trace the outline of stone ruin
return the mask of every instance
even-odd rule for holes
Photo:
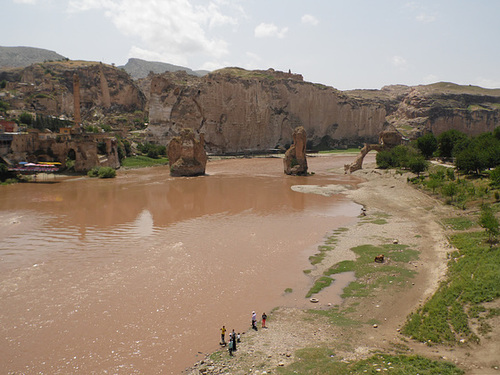
[[[171,176],[195,176],[204,175],[207,161],[207,155],[204,149],[204,135],[200,134],[199,140],[196,139],[193,130],[188,128],[185,128],[181,130],[180,136],[175,137],[168,143],[168,154]]]
[[[354,162],[350,164],[345,164],[344,167],[345,174],[350,173],[362,169],[362,165],[364,158],[369,152],[373,150],[378,151],[387,150],[392,148],[398,145],[402,144],[403,137],[396,129],[383,131],[379,134],[379,144],[369,144],[365,143],[358,156]]]
[[[307,175],[307,169],[308,169],[306,157],[306,147],[307,137],[305,129],[301,126],[296,128],[295,129],[292,134],[293,139],[293,143],[291,147],[286,151],[284,159],[284,173],[288,175]]]

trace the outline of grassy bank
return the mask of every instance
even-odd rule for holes
[[[449,254],[448,271],[446,280],[442,282],[437,292],[425,304],[409,317],[403,329],[403,333],[414,339],[429,343],[453,344],[457,342],[463,343],[467,341],[479,342],[483,336],[492,331],[487,318],[500,314],[500,308],[486,308],[483,304],[500,298],[500,247],[493,247],[487,242],[488,236],[483,230],[474,231],[468,230],[461,233],[455,233],[450,238],[452,244],[457,250]],[[479,327],[475,330],[472,329],[472,325]]]
[[[145,156],[131,156],[133,157],[128,157],[122,160],[121,166],[125,168],[138,168],[149,167],[159,165],[164,165],[168,164],[168,158],[152,158]]]
[[[381,373],[385,374],[412,375],[416,374],[425,375],[435,374],[446,375],[459,375],[465,373],[449,362],[441,361],[434,361],[420,356],[410,355],[392,355],[378,354],[364,360],[351,363],[347,363],[336,357],[332,349],[324,348],[308,348],[297,351],[296,355],[300,360],[285,368],[278,368],[278,373],[283,375],[294,374],[309,374],[313,375],[330,374],[342,375],[353,374],[377,374]]]

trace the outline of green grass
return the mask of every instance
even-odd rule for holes
[[[454,230],[460,231],[469,229],[475,225],[476,225],[476,222],[472,220],[468,217],[456,217],[454,218],[450,218],[443,220],[443,223],[450,228]]]
[[[315,282],[313,286],[308,292],[306,295],[306,299],[310,297],[314,294],[319,293],[322,289],[327,287],[331,285],[331,283],[335,280],[332,278],[327,276],[323,276],[318,279]]]
[[[390,217],[390,215],[385,213],[379,212],[374,212],[362,218],[360,224],[369,223],[380,225],[388,224],[386,219]]]
[[[459,250],[452,253],[448,265],[447,279],[441,283],[436,293],[420,308],[409,316],[402,332],[415,339],[424,342],[452,344],[463,338],[468,341],[476,342],[480,340],[470,329],[471,320],[477,318],[483,310],[479,305],[500,298],[500,251],[498,247],[490,249],[490,245],[486,243],[487,235],[483,232],[471,232],[467,233],[458,233],[451,237],[451,243]]]
[[[330,285],[333,280],[330,276],[346,272],[355,272],[356,281],[350,283],[344,288],[342,297],[362,297],[371,295],[374,289],[379,288],[385,288],[389,285],[402,286],[409,279],[414,276],[415,271],[407,268],[406,264],[411,261],[418,259],[418,251],[411,249],[406,245],[396,244],[387,244],[382,246],[366,245],[359,246],[351,249],[357,256],[356,260],[342,261],[324,271],[323,276],[318,279],[305,296],[308,298]],[[380,254],[384,254],[386,261],[383,263],[374,263],[374,257]]]
[[[342,310],[337,306],[331,308],[323,310],[308,310],[308,312],[314,316],[318,315],[326,317],[332,325],[343,327],[360,326],[363,322],[349,318],[346,314],[353,312],[354,308],[351,308]]]
[[[136,168],[149,167],[157,165],[164,165],[168,163],[168,158],[160,158],[156,159],[150,158],[146,156],[134,156],[132,157],[128,157],[122,160],[121,165],[125,168]]]
[[[357,280],[349,284],[343,291],[342,297],[361,297],[370,295],[374,289],[381,288],[385,288],[389,285],[400,286],[404,285],[407,280],[415,275],[415,271],[407,268],[406,264],[410,261],[418,259],[418,251],[411,249],[406,245],[396,244],[381,245],[383,246],[365,245],[359,246],[352,249],[356,254],[358,258],[354,261],[344,261],[337,264],[325,271],[325,274],[330,275],[350,271],[354,271]],[[386,262],[382,263],[374,263],[374,257],[380,254],[384,254]]]
[[[416,374],[425,375],[437,374],[442,375],[455,375],[464,374],[464,371],[458,368],[452,363],[441,361],[435,361],[416,355],[391,355],[377,354],[365,360],[360,361],[348,366],[349,374],[377,374],[381,373],[385,374],[402,375],[412,375]]]
[[[343,361],[337,357],[333,350],[326,348],[305,348],[297,351],[295,354],[298,360],[287,367],[276,369],[278,374],[286,375],[301,374],[321,375],[326,374],[344,375],[359,374],[368,374],[411,375],[419,374],[422,375],[459,375],[464,374],[464,371],[458,368],[454,364],[443,361],[436,361],[415,355],[389,355],[377,354],[367,359],[351,363]]]

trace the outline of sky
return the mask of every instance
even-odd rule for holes
[[[413,86],[443,81],[489,88],[500,88],[500,0],[270,0],[2,0],[2,21],[0,25],[0,45],[37,47],[54,51],[73,60],[99,61],[110,64],[123,65],[132,57],[184,66],[196,70],[212,70],[228,67],[265,70],[270,68],[302,74],[305,81],[325,84],[341,90],[358,89],[379,89],[386,85],[401,84]]]

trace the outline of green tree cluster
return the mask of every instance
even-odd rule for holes
[[[138,151],[140,151],[142,154],[147,156],[151,158],[157,158],[161,156],[166,156],[167,152],[166,147],[161,145],[157,145],[150,143],[145,142],[147,143],[139,143],[137,147]]]
[[[410,146],[399,145],[389,150],[384,150],[377,153],[376,158],[377,167],[384,169],[391,168],[401,168],[410,170],[415,173],[419,174],[427,169],[428,164],[424,157],[418,149]]]
[[[455,164],[458,170],[468,174],[471,173],[478,174],[487,169],[494,168],[500,164],[500,139],[496,138],[492,133],[484,133],[475,137],[464,139],[460,144],[456,146]]]
[[[32,124],[34,128],[42,130],[44,129],[48,129],[52,131],[58,132],[61,127],[70,127],[74,124],[67,120],[62,120],[56,117],[43,115],[41,114],[37,114]]]

